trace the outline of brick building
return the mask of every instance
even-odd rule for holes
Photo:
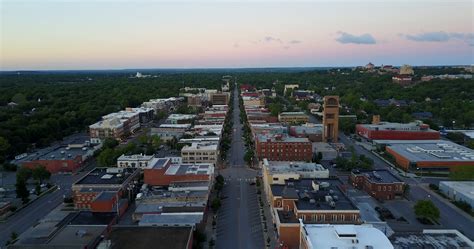
[[[446,140],[386,140],[388,141],[380,140],[377,142],[386,142],[386,152],[392,156],[396,162],[398,166],[407,171],[447,171],[445,170],[454,171],[459,167],[466,166],[474,167],[474,150],[468,148]]]
[[[119,209],[127,208],[128,201],[134,197],[137,190],[137,183],[139,176],[139,170],[135,168],[95,168],[87,174],[74,183],[72,185],[73,198],[76,209],[109,212]]]
[[[312,143],[306,138],[300,138],[290,137],[284,134],[269,135],[261,134],[257,134],[255,139],[256,147],[256,153],[259,160],[266,158],[271,161],[311,161],[313,156],[312,149]]]
[[[149,185],[154,186],[168,186],[174,182],[205,181],[212,181],[214,173],[214,166],[209,163],[204,163],[188,164],[184,163],[180,164],[172,164],[170,158],[159,159],[160,162],[150,166],[144,170],[144,182]]]
[[[277,229],[279,242],[288,248],[299,248],[300,236],[300,227],[299,218],[306,224],[361,224],[360,212],[353,202],[345,196],[345,189],[341,181],[334,179],[301,179],[294,181],[287,181],[282,185],[278,184],[269,186],[271,191],[267,192],[268,199],[271,203],[273,220]]]
[[[284,123],[308,123],[309,121],[309,116],[307,115],[303,112],[283,112],[279,114],[278,117],[279,122]]]
[[[405,183],[387,170],[382,169],[380,170],[354,170],[352,171],[349,179],[349,183],[355,187],[363,190],[373,197],[379,200],[389,200],[393,199],[397,196],[401,196],[403,194],[404,188]]]
[[[289,134],[294,137],[307,138],[312,142],[322,142],[322,138],[323,128],[322,124],[316,124],[309,123],[299,126],[291,126],[289,129]]]
[[[227,105],[229,101],[230,97],[230,94],[227,92],[222,92],[220,93],[212,93],[210,96],[210,101],[212,104],[213,105]]]
[[[405,123],[407,124],[399,123],[380,122],[375,124],[360,124],[356,125],[356,133],[361,136],[367,139],[372,140],[435,140],[440,138],[440,133],[436,131],[429,128],[429,125],[419,122]]]

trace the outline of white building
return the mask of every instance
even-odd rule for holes
[[[474,181],[440,181],[439,186],[440,190],[446,195],[453,200],[458,201],[463,201],[471,205],[471,207],[474,207]]]
[[[183,163],[209,163],[216,164],[219,157],[219,152],[218,143],[212,142],[194,142],[190,145],[184,146],[181,151],[181,155]]]
[[[384,233],[371,225],[341,225],[319,224],[304,224],[300,221],[301,225],[300,236],[300,249],[330,249],[339,248],[362,249],[394,249],[393,245]]]
[[[266,185],[277,184],[285,184],[285,181],[291,179],[297,180],[301,178],[329,178],[329,170],[324,167],[320,164],[314,163],[300,162],[278,161],[268,161],[266,158],[262,160],[264,175],[265,178],[268,178]]]
[[[130,155],[130,156],[125,155],[121,155],[117,160],[117,167],[120,168],[146,168],[150,165],[151,165],[155,164],[153,162],[159,159],[157,157],[156,159],[153,155],[149,155],[138,154],[134,155]]]

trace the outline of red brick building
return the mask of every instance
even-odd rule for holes
[[[255,141],[256,145],[256,153],[259,160],[266,158],[271,161],[312,161],[312,143],[306,138],[300,138],[290,137],[283,134],[271,135],[257,134]]]
[[[440,138],[439,132],[429,128],[429,125],[421,123],[406,123],[408,124],[396,123],[381,122],[377,124],[358,124],[356,127],[356,132],[357,134],[370,140],[436,140]]]
[[[85,210],[92,210],[96,212],[115,212],[118,204],[120,210],[121,209],[126,208],[128,201],[133,198],[138,190],[136,184],[138,182],[139,174],[139,170],[135,168],[95,168],[86,175],[74,183],[73,182],[72,188],[74,203],[76,209]]]
[[[85,146],[78,148],[66,146],[60,146],[50,150],[42,151],[29,155],[25,158],[18,162],[21,166],[33,169],[34,168],[40,165],[45,167],[49,172],[53,174],[61,172],[75,172],[80,169],[85,161],[92,156],[94,152],[94,148]]]
[[[168,186],[174,182],[206,181],[212,181],[214,172],[214,168],[213,164],[207,163],[185,164],[171,164],[170,159],[158,159],[161,160],[169,160],[167,161],[163,161],[152,166],[144,170],[144,183],[153,186]]]
[[[359,189],[363,190],[373,197],[379,200],[390,200],[394,198],[403,194],[404,188],[405,183],[392,174],[387,170],[366,170],[362,171],[360,170],[356,170],[352,171],[349,179],[349,183],[355,187]]]
[[[279,243],[286,248],[295,249],[299,248],[300,219],[306,224],[359,224],[361,223],[359,210],[350,199],[345,196],[345,189],[341,181],[334,179],[302,179],[294,181],[286,181],[284,185],[277,184],[270,185],[270,189],[267,193],[268,199],[271,203],[273,220],[277,229]]]

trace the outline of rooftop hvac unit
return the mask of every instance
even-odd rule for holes
[[[332,201],[328,204],[333,208],[337,207],[336,206],[335,202],[333,201]]]
[[[325,197],[325,201],[327,202],[331,202],[332,201],[332,197],[328,195],[326,196]]]
[[[330,183],[328,182],[321,182],[319,185],[321,186],[319,187],[326,188],[330,187]]]
[[[316,200],[314,199],[310,199],[310,201],[308,201],[312,204],[315,204],[316,202]]]

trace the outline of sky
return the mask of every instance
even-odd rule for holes
[[[134,1],[87,0],[0,0],[0,70],[118,69],[143,68],[206,68],[281,67],[355,66],[369,63],[397,65],[465,65],[474,63],[474,1],[407,0],[391,1],[357,1],[353,0],[339,1],[251,1],[177,1],[173,2],[146,0]]]

